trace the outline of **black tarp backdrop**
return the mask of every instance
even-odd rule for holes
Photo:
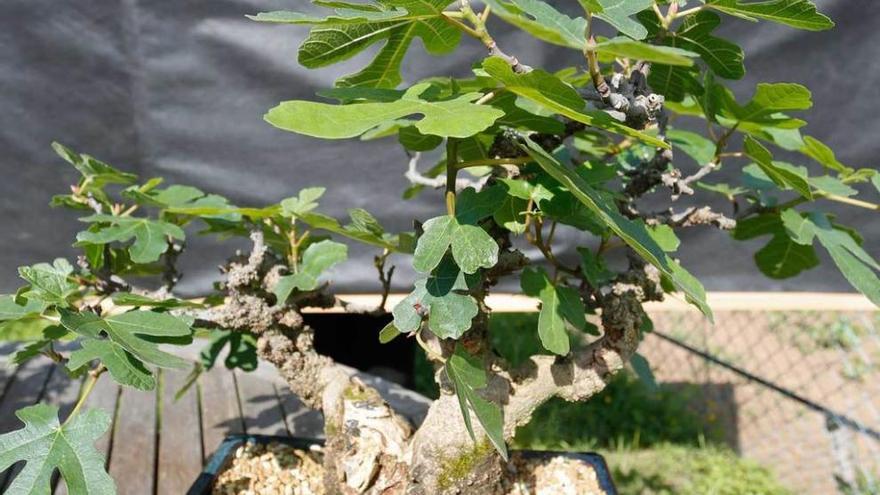
[[[4,0],[0,5],[0,162],[3,174],[0,190],[4,227],[0,247],[0,290],[7,293],[18,286],[15,266],[72,255],[71,240],[80,227],[74,213],[48,208],[49,195],[66,190],[76,174],[55,157],[48,144],[54,139],[145,177],[157,176],[227,196],[238,205],[262,205],[294,194],[303,186],[326,185],[323,211],[344,218],[346,208],[361,207],[375,213],[390,230],[410,229],[413,217],[423,220],[442,212],[440,194],[428,193],[413,201],[401,202],[406,158],[394,140],[371,142],[318,140],[279,131],[260,120],[263,113],[282,99],[314,99],[316,90],[330,86],[337,76],[359,69],[369,58],[369,53],[332,68],[313,71],[296,66],[296,50],[308,28],[259,24],[244,19],[246,13],[289,8],[310,9],[305,0],[189,0]],[[877,166],[880,126],[880,62],[880,3],[861,0],[818,0],[819,7],[837,22],[837,29],[817,34],[768,23],[755,24],[726,17],[720,33],[744,46],[748,75],[733,85],[740,98],[748,98],[757,81],[801,82],[814,90],[814,108],[806,114],[809,133],[833,146],[843,162],[852,166]],[[742,244],[711,228],[686,231],[680,257],[711,290],[852,290],[823,254],[823,267],[781,282],[762,277],[753,264],[752,255],[767,239]],[[180,289],[191,294],[206,290],[217,277],[216,266],[244,242],[219,243],[192,235],[182,265],[185,276]],[[427,75],[467,75],[471,64],[485,55],[481,46],[467,39],[453,56],[438,58],[426,55],[418,41],[404,63],[404,79],[410,82]],[[536,42],[505,24],[492,25],[500,44],[527,64],[554,69],[583,62],[576,52]],[[352,247],[352,259],[335,271],[334,282],[338,291],[374,291],[378,289],[369,248]],[[870,211],[828,205],[847,224],[857,226],[865,234],[867,250],[877,256],[880,225]],[[404,291],[413,278],[408,261],[399,257],[395,288]],[[574,246],[587,240],[580,234],[562,231],[560,253],[571,256]],[[714,180],[737,177],[739,166],[727,166]],[[554,3],[569,11],[575,1],[561,0]]]

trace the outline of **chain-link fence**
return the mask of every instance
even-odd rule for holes
[[[685,311],[659,311],[652,314],[655,332],[648,335],[640,350],[648,359],[659,382],[699,387],[701,391],[694,405],[707,423],[718,428],[725,441],[742,456],[753,459],[773,470],[795,493],[816,494],[877,494],[880,474],[880,313],[869,311],[772,311],[751,309],[718,311],[714,326],[696,313]]]

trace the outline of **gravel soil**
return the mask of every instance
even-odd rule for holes
[[[213,495],[324,495],[322,457],[320,451],[307,451],[280,443],[258,444],[249,442],[241,446],[235,451],[232,461],[219,475],[212,491]]]

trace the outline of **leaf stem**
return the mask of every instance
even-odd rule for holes
[[[880,211],[880,204],[877,204],[870,202],[833,194],[823,193],[814,193],[814,195],[825,199],[855,206],[871,210]]]
[[[461,13],[453,13],[455,14],[459,14],[454,17],[451,17],[449,12],[446,12],[440,17],[445,21],[463,32],[468,35],[476,39],[480,40],[482,39],[480,33],[458,20],[458,18],[462,18],[466,17]]]
[[[130,207],[124,211],[119,215],[124,217],[129,216],[135,211],[138,209],[138,205],[136,204]]]
[[[423,349],[430,359],[446,364],[446,359],[442,356],[433,351],[427,343],[423,339],[421,335],[421,328],[415,332],[415,337],[418,344]]]
[[[814,190],[813,194],[816,199],[824,199],[876,211],[880,211],[880,205],[866,201],[846,197]],[[750,213],[772,211],[780,212],[784,210],[798,206],[808,201],[805,197],[799,197],[780,205],[768,208],[759,208],[755,210],[750,209],[737,219],[742,218]]]
[[[531,157],[520,157],[516,158],[485,159],[482,159],[459,163],[454,167],[459,170],[468,168],[484,166],[494,166],[515,165],[519,165],[527,163],[533,160]]]
[[[611,91],[602,74],[599,66],[598,59],[595,49],[596,47],[596,41],[592,34],[592,23],[593,15],[587,14],[587,24],[585,30],[585,34],[586,42],[584,46],[583,53],[588,62],[588,67],[592,82],[602,101],[607,104],[610,104],[610,99]]]
[[[487,93],[479,99],[473,104],[477,105],[481,105],[487,103],[487,102],[492,100],[496,95],[496,91],[490,91],[492,92]]]
[[[668,29],[669,25],[669,19],[664,15],[660,9],[658,4],[655,1],[652,5],[653,10],[657,16],[664,30]]]
[[[107,369],[102,363],[95,368],[89,371],[89,377],[80,395],[76,404],[71,412],[65,420],[62,426],[67,425],[80,411],[84,405],[86,400],[95,387],[97,381],[102,373]]]
[[[549,242],[545,242],[543,235],[543,221],[540,219],[536,219],[534,223],[534,240],[533,245],[538,248],[547,261],[553,265],[558,271],[563,271],[568,273],[577,275],[579,272],[574,268],[566,266],[559,261],[553,252]],[[551,228],[551,232],[555,232],[555,222]]]
[[[447,138],[447,144],[446,189],[445,197],[448,216],[455,216],[456,182],[458,167],[458,141],[454,138]]]
[[[496,42],[486,29],[486,22],[491,11],[488,7],[480,14],[477,14],[470,5],[470,0],[460,0],[460,17],[465,20],[471,23],[472,27],[465,24],[445,15],[442,16],[444,20],[461,30],[470,36],[481,41],[489,52],[489,56],[495,56],[504,59],[512,68],[517,73],[522,73],[529,72],[531,68],[520,63],[516,57],[504,53],[498,46]]]
[[[695,7],[680,11],[674,14],[673,19],[681,18],[698,12],[702,10],[707,6],[702,5]]]

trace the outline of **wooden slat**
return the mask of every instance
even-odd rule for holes
[[[291,393],[289,388],[283,385],[276,385],[276,392],[278,393],[285,418],[288,430],[292,436],[311,438],[323,438],[324,434],[323,429],[324,423],[322,414],[305,406],[299,398]]]
[[[199,380],[199,386],[202,415],[202,438],[205,457],[209,458],[227,435],[244,433],[244,424],[242,420],[233,374],[220,364],[202,375]]]
[[[46,357],[40,356],[29,361],[20,367],[6,389],[0,407],[0,434],[19,429],[24,426],[14,413],[19,409],[37,403],[41,398],[48,380],[53,370],[53,362]],[[2,473],[0,473],[0,493],[4,492],[7,484],[11,482],[11,477],[20,470],[23,464],[17,463]]]
[[[109,467],[110,475],[116,480],[119,495],[148,495],[154,493],[154,471],[156,447],[156,391],[145,392],[123,387],[119,400],[119,410],[115,427],[113,449]]]
[[[184,494],[200,472],[202,467],[202,442],[197,388],[193,387],[177,401],[174,400],[175,393],[185,384],[187,372],[165,370],[162,374],[162,403],[160,425],[158,469],[157,470],[157,494]]]
[[[236,377],[246,432],[250,434],[275,435],[289,435],[281,406],[272,383],[246,373],[236,371]]]
[[[115,418],[116,406],[120,387],[113,381],[111,377],[105,374],[98,381],[89,396],[86,400],[84,409],[100,409],[110,414],[111,418]],[[107,432],[95,443],[95,448],[104,455],[105,460],[109,461],[114,428],[112,424]],[[62,481],[56,485],[55,495],[67,495],[68,493],[66,486]]]

